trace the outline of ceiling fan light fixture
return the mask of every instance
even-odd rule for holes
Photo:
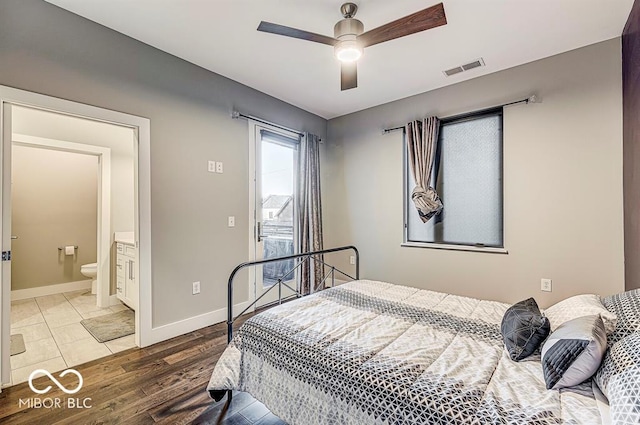
[[[363,49],[356,40],[341,40],[336,44],[334,52],[336,57],[340,62],[344,62],[348,63],[357,61],[361,57],[363,53]]]

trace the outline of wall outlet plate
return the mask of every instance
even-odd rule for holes
[[[355,265],[356,261],[356,260],[355,256],[350,256],[349,259],[349,261],[351,265]]]
[[[195,295],[200,293],[200,281],[198,281],[192,283],[192,294]]]
[[[208,161],[208,172],[215,173],[216,171],[216,162],[214,161]]]
[[[235,216],[229,216],[228,219],[228,227],[235,227]]]
[[[552,279],[542,278],[541,281],[541,291],[550,292],[552,292]]]
[[[223,173],[223,162],[216,162],[216,168],[215,172],[218,173]]]

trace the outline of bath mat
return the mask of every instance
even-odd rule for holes
[[[99,342],[104,342],[130,335],[135,333],[134,315],[134,311],[128,309],[119,312],[88,319],[82,320],[81,323],[94,338]]]
[[[10,356],[20,354],[26,351],[25,343],[24,342],[24,338],[22,334],[14,334],[10,336]]]

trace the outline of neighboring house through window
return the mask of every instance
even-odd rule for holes
[[[424,224],[420,219],[411,199],[411,193],[415,183],[407,162],[406,139],[404,144],[405,204],[404,239],[405,245],[459,249],[503,250],[503,119],[502,108],[497,108],[454,118],[441,120],[437,152],[431,180],[443,203],[443,211]]]

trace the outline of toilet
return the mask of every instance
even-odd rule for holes
[[[91,263],[89,264],[82,265],[80,270],[81,274],[87,277],[92,279],[91,292],[93,294],[97,294],[97,279],[96,281],[97,273],[97,263]]]

